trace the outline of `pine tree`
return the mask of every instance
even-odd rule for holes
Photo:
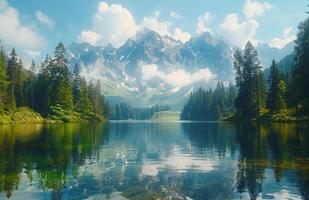
[[[189,98],[187,102],[184,106],[181,115],[181,120],[200,120],[204,121],[211,120],[211,121],[215,120],[219,120],[226,114],[227,114],[233,110],[233,103],[235,99],[237,93],[235,89],[234,93],[230,88],[231,91],[227,90],[224,86],[222,82],[218,82],[215,90],[210,89],[206,91],[201,88],[191,93]],[[231,107],[227,106],[229,101],[231,102]]]
[[[279,109],[282,109],[287,107],[286,100],[286,96],[287,88],[286,84],[284,80],[280,80],[279,85],[278,83],[279,91]]]
[[[1,50],[0,55],[0,111],[2,111],[5,107],[5,106],[7,99],[7,90],[9,82],[7,80],[7,67],[5,59],[5,55],[3,51],[4,50]]]
[[[73,97],[74,109],[77,110],[81,110],[82,102],[81,103],[82,97],[82,92],[81,83],[80,70],[78,65],[76,64],[73,71]]]
[[[264,78],[260,62],[258,58],[258,55],[252,44],[248,42],[245,47],[244,51],[236,50],[234,54],[234,67],[236,71],[236,83],[239,90],[238,96],[235,101],[235,105],[237,112],[238,116],[246,118],[251,119],[255,118],[259,116],[260,109],[264,106],[265,102],[265,87]]]
[[[267,95],[267,108],[271,110],[272,111],[277,111],[285,107],[286,103],[285,102],[285,98],[286,86],[284,82],[281,78],[282,78],[279,70],[275,61],[273,60],[270,68],[270,72],[269,79],[268,81],[270,86]]]
[[[15,85],[16,85],[15,90],[15,94],[16,106],[20,107],[21,106],[25,106],[24,86],[25,81],[26,77],[26,76],[23,65],[21,59],[20,59],[17,66],[16,82]]]
[[[89,99],[88,88],[86,80],[83,77],[81,80],[81,86],[80,99],[81,111],[85,113],[88,113],[90,109],[90,103]]]
[[[65,49],[63,43],[59,43],[56,48],[55,51],[55,58],[51,60],[48,67],[50,75],[50,83],[52,83],[52,91],[51,89],[52,94],[48,96],[50,96],[50,106],[54,106],[58,105],[62,107],[63,109],[68,110],[73,110],[73,101],[72,88],[70,80],[70,74],[68,68],[68,62],[66,58],[65,57]]]
[[[26,73],[26,77],[24,85],[24,88],[25,104],[28,106],[33,109],[35,109],[35,91],[36,87],[35,87],[37,83],[37,77],[35,73],[36,69],[36,66],[34,60],[32,60],[32,62],[30,66],[30,70],[27,70]]]
[[[15,96],[16,82],[17,78],[18,70],[17,56],[14,48],[13,48],[10,54],[10,57],[8,61],[7,76],[9,84],[8,93],[7,109],[14,109],[16,106]]]
[[[36,66],[35,62],[33,59],[30,66],[30,71],[34,73],[35,73],[37,69]]]
[[[309,47],[308,43],[309,37],[309,17],[305,21],[300,24],[298,28],[299,30],[297,35],[297,39],[295,41],[296,44],[295,49],[295,55],[294,66],[292,70],[293,97],[295,97],[294,104],[297,109],[300,108],[303,114],[309,116],[309,91],[308,93],[309,83]]]
[[[40,113],[44,115],[48,114],[50,102],[50,95],[52,92],[52,88],[51,90],[52,83],[50,75],[49,65],[51,60],[49,56],[47,55],[44,61],[41,65],[39,73],[37,76],[37,78],[34,90],[34,96],[37,97],[41,97],[39,98],[35,98],[34,101],[34,109]]]

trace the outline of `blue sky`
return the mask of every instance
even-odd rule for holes
[[[0,27],[0,39],[7,46],[14,46],[21,52],[31,57],[41,57],[52,50],[59,41],[63,41],[67,45],[73,42],[88,42],[101,47],[111,42],[115,47],[119,46],[127,39],[133,36],[137,32],[147,28],[158,32],[162,35],[167,35],[183,42],[196,35],[209,30],[214,35],[224,39],[234,45],[242,46],[245,40],[249,39],[257,43],[259,42],[268,43],[279,48],[294,38],[297,30],[297,25],[306,18],[307,1],[303,0],[292,1],[288,0],[270,0],[266,1],[242,0],[137,0],[108,0],[104,1],[94,0],[0,0],[0,22],[6,26]]]

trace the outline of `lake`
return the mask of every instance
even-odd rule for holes
[[[172,122],[168,123],[136,122],[120,122],[101,124],[85,124],[29,125],[0,126],[0,199],[121,199],[204,199],[309,199],[309,128],[305,125],[287,124],[259,125],[249,124]]]

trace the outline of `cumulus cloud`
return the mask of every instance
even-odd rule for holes
[[[192,73],[186,72],[185,70],[181,69],[167,73],[163,72],[159,70],[157,65],[153,64],[149,64],[151,65],[145,65],[141,66],[141,70],[143,75],[143,80],[150,80],[153,78],[159,78],[163,80],[167,83],[174,87],[179,88],[192,84],[199,81],[208,81],[206,82],[213,80],[217,76],[211,72],[208,68],[202,69],[196,72]]]
[[[3,43],[12,46],[33,50],[33,49],[37,49],[43,46],[43,45],[46,41],[41,35],[34,30],[33,26],[21,24],[20,17],[18,11],[14,8],[9,6],[9,4],[4,0],[0,3],[0,37]]]
[[[239,21],[237,14],[233,13],[226,16],[224,20],[219,26],[219,32],[222,36],[224,38],[233,45],[243,47],[248,40],[250,40],[255,46],[257,42],[257,41],[253,38],[259,25],[257,21],[252,19],[249,19],[242,22]]]
[[[275,6],[265,1],[266,2],[262,2],[251,0],[246,0],[246,1],[243,7],[243,13],[246,18],[244,21],[240,21],[237,14],[233,13],[226,16],[224,20],[219,26],[219,33],[222,37],[233,45],[243,47],[247,41],[251,41],[252,45],[257,45],[258,41],[254,38],[256,31],[260,24],[254,19],[254,17],[263,15],[267,11],[273,8]]]
[[[173,38],[178,41],[180,41],[184,43],[188,41],[191,37],[191,34],[187,32],[182,31],[181,29],[176,27],[173,31],[172,23],[168,21],[161,21],[159,20],[160,12],[155,12],[154,14],[150,16],[144,17],[142,22],[140,26],[140,29],[147,29],[158,33],[159,35],[164,36],[168,36]]]
[[[251,18],[256,16],[260,16],[264,14],[267,11],[274,7],[273,5],[267,2],[261,2],[249,0],[247,0],[243,8],[243,12],[244,14],[247,18]]]
[[[41,11],[36,11],[35,15],[37,20],[42,24],[46,26],[50,29],[54,28],[55,24],[56,23]]]
[[[84,31],[86,30],[82,31],[80,35],[78,37],[79,42],[88,42],[90,44],[95,46],[100,40],[102,37],[101,35],[95,32],[91,31]]]
[[[156,11],[153,15],[145,17],[144,17],[142,22],[140,26],[142,30],[143,29],[148,29],[156,32],[162,36],[170,35],[170,30],[172,23],[168,21],[159,21],[160,12]]]
[[[95,46],[105,46],[110,44],[117,48],[124,44],[127,40],[135,36],[137,31],[147,29],[156,32],[162,36],[167,36],[172,37],[176,40],[183,42],[188,41],[192,36],[187,32],[182,31],[180,28],[173,28],[171,22],[167,21],[159,21],[160,12],[156,11],[152,15],[144,17],[140,24],[136,24],[134,17],[132,15],[128,9],[119,4],[108,4],[104,2],[100,2],[97,11],[94,16],[92,22],[92,28],[89,30],[82,30],[77,39],[80,42],[87,42]],[[170,15],[175,18],[181,17],[175,13],[176,12],[171,12]]]
[[[196,33],[199,34],[203,34],[201,33],[207,32],[211,33],[212,31],[211,29],[206,26],[206,23],[210,20],[212,16],[211,13],[207,12],[203,15],[198,17],[197,26],[196,24],[197,28]]]
[[[275,47],[281,49],[283,48],[288,44],[292,42],[296,39],[296,35],[292,34],[292,32],[293,28],[291,27],[287,27],[287,28],[283,30],[282,34],[282,38],[275,38],[268,44],[272,47]]]
[[[169,14],[169,16],[175,19],[179,19],[183,17],[182,16],[173,11],[172,10]]]
[[[97,12],[95,14],[93,18],[92,25],[92,30],[83,30],[79,36],[79,40],[86,42],[92,43],[94,45],[107,46],[105,45],[111,44],[115,47],[119,47],[125,43],[129,38],[134,37],[137,31],[137,26],[133,17],[129,10],[119,4],[108,4],[104,2],[100,2],[98,6]]]
[[[173,37],[174,39],[180,41],[184,43],[190,40],[191,38],[191,37],[190,33],[186,32],[183,32],[181,29],[177,28],[174,30]]]

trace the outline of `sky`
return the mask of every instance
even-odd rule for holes
[[[166,35],[185,43],[190,38],[208,31],[216,37],[221,38],[233,45],[242,47],[248,39],[255,44],[266,43],[274,47],[281,48],[295,39],[298,24],[307,17],[306,11],[309,10],[306,0],[270,0],[266,1],[252,0],[104,0],[0,0],[0,40],[3,46],[8,48],[15,47],[20,54],[26,58],[40,59],[48,53],[52,53],[55,46],[61,41],[68,45],[73,42],[87,42],[95,46],[104,46],[111,44],[115,47],[119,47],[128,39],[134,37],[137,32],[149,29],[157,32],[162,36]]]

